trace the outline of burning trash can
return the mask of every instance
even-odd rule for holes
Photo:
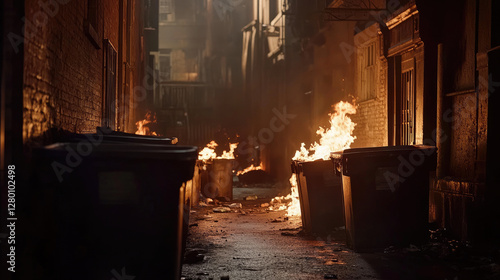
[[[400,146],[350,149],[332,154],[332,160],[337,174],[342,176],[347,238],[348,245],[353,249],[359,252],[367,252],[382,249],[392,245],[399,246],[422,243],[428,238],[429,187],[429,173],[436,168],[436,147],[418,145],[416,146]]]
[[[207,170],[205,175],[208,176],[208,181],[206,184],[202,184],[201,188],[203,196],[210,198],[223,198],[227,201],[231,201],[233,198],[233,175],[232,171],[234,162],[234,160],[228,159],[214,159],[211,163],[206,165]]]
[[[217,156],[215,149],[218,145],[215,141],[212,141],[199,152],[198,158],[201,169],[200,174],[200,184],[201,194],[207,198],[221,198],[227,201],[231,201],[233,197],[233,174],[232,172],[235,161],[234,152],[237,147],[238,143],[230,143],[229,145],[230,149],[228,153],[225,149],[222,154],[223,155]]]
[[[302,222],[304,230],[307,232],[320,235],[326,234],[334,230],[345,225],[342,200],[342,183],[340,178],[336,176],[332,169],[331,162],[326,160],[304,161],[292,160],[292,173],[296,174],[298,188]]]
[[[44,231],[32,230],[29,251],[38,253],[33,255],[33,265],[40,266],[44,279],[61,279],[77,274],[74,279],[109,279],[113,277],[113,271],[143,279],[180,279],[182,228],[184,217],[183,204],[185,192],[183,183],[192,178],[198,147],[167,145],[149,145],[103,142],[97,145],[81,142],[78,143],[59,143],[34,151],[34,160],[35,172],[30,193],[32,202],[29,211],[33,225],[43,225]]]

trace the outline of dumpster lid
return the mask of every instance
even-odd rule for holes
[[[82,142],[58,143],[52,144],[40,149],[39,152],[45,154],[60,155],[67,154],[71,151],[82,154],[82,156],[86,156],[96,158],[107,157],[127,159],[133,158],[136,159],[148,159],[196,161],[198,154],[196,146],[159,145],[150,144],[128,143],[115,143],[105,142],[93,144],[89,142],[80,141]]]

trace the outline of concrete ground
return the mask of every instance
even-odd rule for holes
[[[217,213],[213,209],[224,205],[212,205],[194,208],[191,214],[188,241],[185,262],[182,268],[182,279],[205,280],[232,279],[236,280],[249,279],[294,279],[298,280],[331,279],[437,279],[443,280],[476,279],[500,279],[500,266],[490,259],[479,259],[475,262],[451,262],[423,254],[421,250],[394,249],[383,252],[367,254],[357,254],[346,247],[344,230],[340,230],[324,238],[305,235],[300,229],[301,225],[300,218],[294,217],[285,219],[285,211],[270,211],[260,205],[269,201],[279,192],[273,188],[234,188],[234,201],[222,204],[228,205],[235,202],[242,204],[242,208],[231,208],[231,212]],[[258,200],[246,201],[241,199],[249,195],[258,195]]]

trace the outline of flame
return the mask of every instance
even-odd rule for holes
[[[218,145],[215,141],[211,141],[211,142],[207,144],[207,146],[203,148],[203,150],[199,152],[199,154],[198,159],[201,160],[205,161],[213,159],[215,159],[217,156],[215,152],[215,147],[219,146]]]
[[[134,134],[141,135],[160,136],[155,131],[151,131],[151,126],[150,128],[149,124],[157,124],[156,113],[149,110],[148,110],[145,115],[145,119],[140,121],[136,122],[137,130]]]
[[[292,174],[292,175],[289,181],[292,187],[291,189],[291,193],[286,196],[276,197],[271,200],[271,204],[276,204],[277,202],[279,207],[275,208],[271,205],[270,210],[287,210],[286,216],[290,217],[295,216],[301,217],[301,213],[299,197],[297,181],[296,174]],[[281,204],[283,200],[292,200],[286,205]]]
[[[353,134],[355,124],[347,115],[356,113],[356,106],[346,102],[340,102],[334,105],[334,113],[329,114],[330,118],[330,128],[319,127],[316,134],[320,136],[320,140],[311,145],[307,150],[305,143],[302,143],[300,149],[296,151],[293,160],[306,161],[312,161],[321,159],[325,160],[329,160],[331,153],[349,148],[356,138]],[[287,210],[287,216],[301,216],[297,181],[296,174],[292,174],[290,179],[291,189],[291,193],[285,197],[276,197],[270,202],[279,203],[283,200],[291,199],[287,206],[280,206],[278,210]]]
[[[261,162],[259,166],[254,166],[252,163],[252,165],[248,167],[243,170],[238,171],[236,174],[236,176],[237,176],[247,173],[251,171],[258,170],[263,170],[263,166]]]
[[[230,143],[229,146],[230,146],[230,150],[229,152],[223,151],[223,154],[220,156],[216,158],[220,159],[235,159],[234,155],[234,151],[236,148],[238,144],[239,143]]]
[[[217,156],[215,149],[218,145],[215,141],[212,140],[211,142],[207,144],[207,146],[203,148],[203,150],[199,152],[199,154],[198,159],[201,160],[206,161],[216,159],[235,159],[234,155],[234,151],[239,143],[230,143],[230,150],[229,152],[225,151],[224,150],[222,156]]]
[[[346,115],[356,113],[356,107],[348,102],[340,102],[334,105],[334,113],[329,114],[330,118],[329,122],[330,124],[330,128],[326,128],[320,127],[315,133],[320,136],[319,143],[315,142],[307,150],[304,143],[302,143],[300,148],[295,154],[292,160],[308,161],[312,161],[320,159],[329,160],[331,152],[335,152],[350,148],[350,145],[355,141],[356,137],[352,135],[356,124]]]

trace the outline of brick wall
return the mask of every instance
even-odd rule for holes
[[[378,25],[375,24],[356,35],[354,42],[357,48],[367,42],[375,39],[376,45],[376,54],[378,54],[375,60],[376,67],[375,82],[376,80],[375,97],[367,100],[359,100],[359,94],[360,88],[359,84],[355,86],[356,90],[355,97],[358,97],[357,102],[358,108],[357,113],[350,118],[357,124],[354,131],[356,139],[351,146],[352,148],[361,147],[367,147],[384,146],[388,145],[388,125],[387,90],[387,73],[388,67],[386,59],[380,51],[380,39],[378,30]],[[356,68],[356,81],[360,80],[359,68]]]
[[[104,65],[104,39],[109,39],[115,48],[119,51],[120,4],[118,0],[96,1],[97,7],[96,41],[101,48],[96,48],[85,32],[84,23],[87,17],[87,0],[26,0],[26,27],[24,51],[24,97],[23,139],[25,143],[37,141],[51,128],[56,128],[78,133],[94,132],[96,127],[101,125],[103,98],[103,92],[105,88]],[[140,35],[138,31],[141,21],[136,17],[141,16],[138,1],[133,1],[134,6],[132,20],[132,24],[137,26],[130,39],[135,47],[141,49]],[[133,72],[140,72],[141,59],[134,66]],[[120,71],[124,61],[119,59],[118,65]],[[131,55],[136,63],[137,51]],[[126,11],[126,0],[122,10]],[[125,44],[121,51],[126,51]],[[140,75],[135,75],[137,80]],[[128,39],[124,36],[123,40]]]

